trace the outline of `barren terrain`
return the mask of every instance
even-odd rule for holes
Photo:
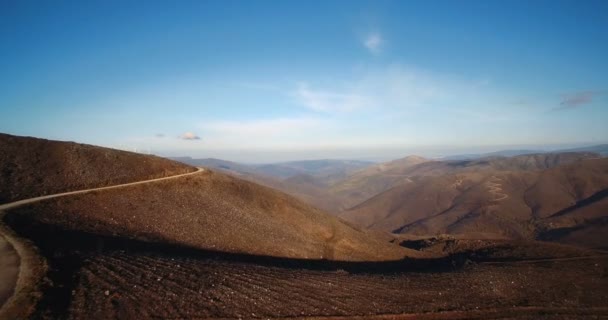
[[[443,319],[446,314],[451,319],[502,317],[524,319],[542,317],[546,319],[576,318],[585,319],[592,316],[608,316],[608,257],[603,253],[538,243],[485,242],[441,240],[433,244],[437,258],[370,263],[364,262],[333,262],[318,260],[287,259],[219,253],[113,238],[104,238],[104,248],[97,247],[98,237],[83,233],[54,233],[51,242],[48,234],[41,229],[22,229],[27,234],[34,231],[43,251],[51,262],[50,285],[43,287],[44,296],[34,315],[39,318],[98,319],[153,317],[170,318],[307,318],[344,317],[413,318]],[[80,239],[76,245],[72,239]]]
[[[182,318],[236,318],[391,319],[542,318],[546,319],[608,317],[608,260],[606,252],[541,242],[492,239],[493,233],[473,232],[435,237],[362,230],[283,193],[213,171],[205,170],[169,179],[144,181],[52,198],[42,197],[4,207],[2,231],[12,239],[0,242],[0,252],[2,256],[0,298],[12,298],[9,317],[47,319]],[[551,220],[556,228],[542,230],[549,240],[566,240],[581,231],[570,224],[583,219],[602,219],[595,209],[606,205],[603,191],[592,193],[604,182],[605,161],[598,159],[587,165],[557,166],[549,171],[525,172],[545,189],[556,180],[562,185],[577,186],[579,200],[554,213],[562,204],[540,202],[533,214]],[[515,198],[512,173],[487,175],[476,173],[476,183],[471,184],[472,175],[460,173],[447,180],[442,176],[412,193],[401,193],[416,200],[441,202],[442,198],[421,196],[433,191],[449,200],[464,189],[487,196],[489,208],[497,208]],[[117,151],[98,148],[91,151],[111,155]],[[440,189],[447,183],[455,194]],[[298,176],[299,181],[311,181],[306,176]],[[141,156],[152,163],[158,159]],[[15,287],[19,288],[18,296],[12,294]],[[195,168],[181,167],[187,173]],[[153,178],[157,172],[146,171]],[[411,184],[423,182],[412,178]]]
[[[0,204],[26,198],[69,191],[131,182],[195,171],[194,167],[158,157],[70,142],[62,142],[35,138],[14,136],[0,133],[0,191]]]
[[[608,158],[586,159],[541,170],[523,171],[506,171],[486,170],[464,171],[431,177],[419,177],[410,183],[392,188],[341,214],[341,217],[365,227],[379,230],[422,235],[448,234],[491,233],[497,238],[532,239],[537,238],[601,248],[606,239],[601,233],[606,215],[605,198],[608,187]],[[584,233],[586,228],[590,231],[599,228],[583,240],[581,235],[569,236],[573,232]]]

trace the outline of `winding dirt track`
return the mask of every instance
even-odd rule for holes
[[[488,190],[488,192],[492,193],[496,198],[492,200],[495,201],[501,201],[507,198],[508,198],[508,194],[504,193],[502,189],[502,185],[498,182],[487,181],[486,183]],[[503,179],[495,176],[491,176],[490,180],[499,181]]]
[[[119,188],[142,184],[152,183],[197,174],[205,170],[202,167],[193,172],[165,177],[110,186],[86,189],[42,196],[17,201],[0,205],[0,256],[4,262],[9,261],[12,263],[4,263],[0,264],[0,279],[4,285],[0,287],[0,318],[4,318],[3,315],[6,306],[10,303],[16,293],[23,291],[32,282],[30,278],[34,274],[30,269],[30,264],[31,260],[36,259],[37,254],[30,244],[19,237],[1,222],[6,211],[20,206],[49,199],[73,195]],[[19,268],[16,273],[14,268]]]

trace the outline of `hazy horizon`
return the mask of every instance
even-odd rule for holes
[[[247,163],[262,163],[309,159],[354,159],[384,161],[414,154],[427,157],[489,152],[507,149],[554,149],[608,143],[608,94],[608,1],[414,2],[386,1],[229,2],[223,1],[138,2],[122,1],[56,2],[7,1],[0,4],[0,53],[0,132],[85,143],[170,156],[212,157]]]
[[[247,164],[265,164],[295,161],[318,160],[352,160],[376,162],[382,162],[394,160],[410,156],[418,156],[433,159],[438,159],[446,157],[473,154],[481,154],[505,151],[514,151],[523,150],[527,151],[550,152],[573,148],[588,147],[607,144],[603,143],[582,143],[547,145],[514,145],[492,146],[453,147],[439,146],[408,147],[387,149],[380,148],[369,150],[354,149],[348,150],[336,150],[282,151],[265,151],[261,150],[249,151],[216,151],[210,150],[186,152],[165,152],[161,150],[149,150],[153,154],[165,157],[190,157],[194,159],[200,159],[213,158]],[[147,150],[133,150],[125,149],[129,151],[147,152]]]

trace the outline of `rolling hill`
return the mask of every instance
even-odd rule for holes
[[[521,155],[513,157],[491,157],[473,160],[454,160],[448,161],[428,160],[420,157],[412,156],[390,162],[375,165],[357,172],[330,188],[330,192],[342,201],[344,209],[349,209],[391,188],[401,185],[406,185],[421,177],[438,176],[460,172],[471,172],[488,170],[501,171],[523,171],[544,169],[563,164],[570,163],[583,159],[599,157],[593,153],[565,153],[549,154],[539,154]]]
[[[315,207],[334,214],[338,212],[343,205],[342,198],[328,192],[329,186],[339,181],[358,169],[371,164],[363,161],[339,160],[314,160],[298,161],[274,164],[249,165],[218,159],[195,159],[188,157],[179,157],[171,159],[192,165],[203,166],[224,173],[287,193]]]
[[[445,316],[485,318],[489,317],[551,315],[584,318],[602,313],[606,295],[605,258],[593,251],[533,241],[517,242],[469,240],[446,237],[429,241],[430,248],[408,249],[397,244],[401,238],[377,231],[364,231],[281,192],[219,172],[204,170],[164,180],[156,180],[42,200],[8,209],[0,226],[0,239],[21,239],[24,246],[36,245],[33,253],[42,255],[43,260],[15,259],[0,265],[0,272],[11,270],[18,299],[9,300],[0,310],[1,318],[65,319],[118,318],[257,318],[335,317],[342,318]],[[406,186],[428,184],[413,201],[434,190],[438,197],[446,181],[455,183],[456,193],[486,188],[485,200],[498,205],[507,200],[502,196],[526,183],[537,183],[541,186],[559,184],[549,199],[563,190],[572,197],[564,208],[561,203],[537,202],[533,214],[559,226],[537,224],[539,233],[562,242],[582,239],[589,230],[595,235],[604,230],[579,229],[581,218],[592,224],[600,217],[593,208],[606,206],[606,191],[596,191],[603,183],[607,164],[600,158],[554,166],[556,161],[540,161],[550,169],[530,170],[538,162],[516,162],[497,166],[525,168],[518,171],[501,171],[504,180],[485,180],[484,173],[497,170],[486,164],[484,170],[465,170],[471,163],[432,164],[415,170],[432,174],[416,176]],[[124,170],[159,158],[127,153],[125,161],[112,163]],[[314,175],[298,174],[285,179],[291,184],[319,185]],[[87,146],[91,158],[114,157],[116,150]],[[33,165],[19,168],[45,168],[45,161],[62,163],[60,153]],[[87,163],[77,162],[74,171],[92,170]],[[79,184],[91,187],[104,184],[91,179]],[[145,172],[150,178],[164,172],[162,165],[158,172],[151,169]],[[52,150],[64,142],[45,141]],[[458,173],[437,174],[458,166]],[[565,304],[562,309],[552,309],[556,301]],[[75,175],[62,176],[66,184]],[[487,310],[477,310],[479,305],[493,307]],[[18,264],[19,272],[15,275],[13,264]],[[188,172],[192,167],[177,165]],[[112,181],[113,176],[104,176],[105,181]]]
[[[595,153],[604,156],[608,156],[608,144],[602,144],[598,145],[592,145],[574,148],[558,149],[550,151],[518,149],[510,149],[497,151],[493,152],[483,153],[457,154],[443,157],[441,160],[473,160],[483,158],[500,156],[501,157],[510,157],[514,156],[531,154],[554,153],[584,152]]]
[[[166,176],[195,171],[195,168],[173,161],[158,157],[70,142],[63,142],[27,137],[14,136],[0,133],[0,204],[16,200],[37,196],[87,188],[118,184]]]
[[[576,241],[567,241],[568,235],[585,229],[594,230],[601,227],[600,221],[606,217],[605,200],[608,187],[608,158],[593,159],[592,154],[558,154],[545,157],[541,155],[515,157],[491,161],[473,170],[469,169],[436,176],[419,177],[410,183],[392,188],[343,213],[341,217],[365,227],[379,230],[420,235],[437,234],[483,234],[496,237],[562,239],[563,242],[576,244]],[[595,240],[587,239],[586,243],[599,242]],[[555,233],[557,229],[563,230],[560,234]]]
[[[56,230],[68,230],[108,236],[167,243],[201,249],[249,254],[297,258],[351,260],[396,259],[408,254],[401,248],[380,240],[298,200],[281,192],[216,172],[206,171],[189,177],[45,200],[14,209],[6,216],[11,222],[27,221],[27,225],[45,226]],[[5,148],[12,153],[3,153],[4,164],[16,164],[5,177],[4,188],[20,191],[11,193],[31,197],[50,192],[58,192],[147,179],[179,172],[191,171],[195,168],[161,158],[72,143],[8,136],[3,136]],[[26,189],[30,184],[28,179],[42,179],[42,184],[33,186],[43,189]],[[51,172],[48,178],[45,169]]]

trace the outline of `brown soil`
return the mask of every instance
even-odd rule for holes
[[[277,318],[310,317],[322,319],[329,317],[376,316],[380,319],[435,319],[502,318],[534,319],[581,318],[608,315],[608,256],[583,257],[589,252],[580,253],[575,260],[552,259],[546,256],[568,256],[576,253],[574,248],[530,243],[528,247],[544,251],[545,258],[539,259],[526,257],[523,264],[510,248],[527,248],[519,243],[511,245],[504,242],[494,246],[489,241],[482,246],[499,257],[510,256],[509,260],[498,261],[490,255],[476,254],[463,248],[477,248],[476,242],[465,242],[458,252],[446,258],[380,263],[333,262],[274,258],[209,252],[114,238],[102,238],[105,245],[101,248],[97,245],[100,237],[78,232],[51,233],[48,229],[21,225],[16,228],[35,239],[51,263],[48,286],[44,290],[44,297],[36,309],[35,318],[96,319],[174,318],[187,319],[216,318]]]
[[[608,190],[608,158],[583,160],[539,171],[509,171],[483,170],[443,175],[435,177],[420,177],[407,184],[393,188],[376,196],[341,215],[345,219],[361,226],[383,231],[422,235],[435,234],[464,235],[474,233],[491,233],[495,236],[516,239],[542,239],[597,248],[605,247],[606,214]]]
[[[313,259],[348,260],[390,260],[399,259],[407,255],[418,256],[418,252],[405,249],[344,223],[340,220],[280,192],[218,173],[207,171],[195,175],[176,179],[42,201],[12,210],[10,216],[34,223],[42,223],[65,229],[150,241],[171,243],[201,249],[282,257]]]
[[[468,174],[482,171],[491,174],[513,171],[520,172],[544,170],[558,166],[576,162],[583,159],[598,158],[597,154],[585,152],[565,152],[552,154],[533,154],[510,157],[493,157],[474,160],[444,161],[431,160],[413,156],[375,165],[356,172],[331,186],[330,193],[343,201],[343,209],[348,209],[354,207],[375,196],[396,186],[407,185],[413,182],[420,177],[434,177],[461,173]]]
[[[0,191],[0,204],[38,196],[63,192],[124,183],[174,175],[194,171],[195,168],[173,161],[158,157],[70,142],[63,142],[27,137],[20,137],[0,133]]]
[[[35,319],[208,318],[378,317],[382,319],[424,317],[430,319],[483,317],[506,318],[583,318],[608,316],[608,259],[604,253],[536,242],[483,241],[447,238],[431,240],[416,248],[406,248],[410,243],[378,233],[362,231],[282,193],[218,173],[206,171],[187,177],[51,199],[10,209],[3,221],[22,237],[31,240],[45,260],[29,259],[27,270],[38,291],[24,292],[15,308],[34,307],[33,311],[12,309],[14,315],[30,314]],[[3,163],[28,164],[1,176],[22,192],[9,198],[41,192],[54,186],[52,179],[58,179],[57,186],[76,190],[79,186],[155,174],[150,168],[189,171],[190,167],[157,165],[156,158],[142,156],[141,161],[128,152],[128,159],[113,158],[117,151],[93,147],[95,158],[107,159],[101,162],[75,161],[69,156],[80,151],[64,152],[64,143],[57,143],[62,153],[47,153],[48,158],[32,164],[12,149],[11,156],[2,158]],[[589,204],[581,201],[558,218],[565,219],[572,211],[587,218]],[[52,142],[27,140],[24,144],[43,144],[25,150],[56,150],[43,146]],[[156,163],[134,175],[124,173],[142,165],[143,160]],[[54,170],[63,163],[71,164],[64,172],[53,175],[36,169]],[[27,189],[31,172],[44,188]],[[82,168],[99,166],[98,176],[88,176]],[[586,190],[591,184],[582,184],[581,190]],[[501,192],[511,191],[501,185]],[[115,167],[103,167],[112,162]]]
[[[6,240],[4,236],[0,235],[0,258],[1,256],[0,265],[0,305],[1,307],[13,293],[19,271],[19,257],[12,245]]]

